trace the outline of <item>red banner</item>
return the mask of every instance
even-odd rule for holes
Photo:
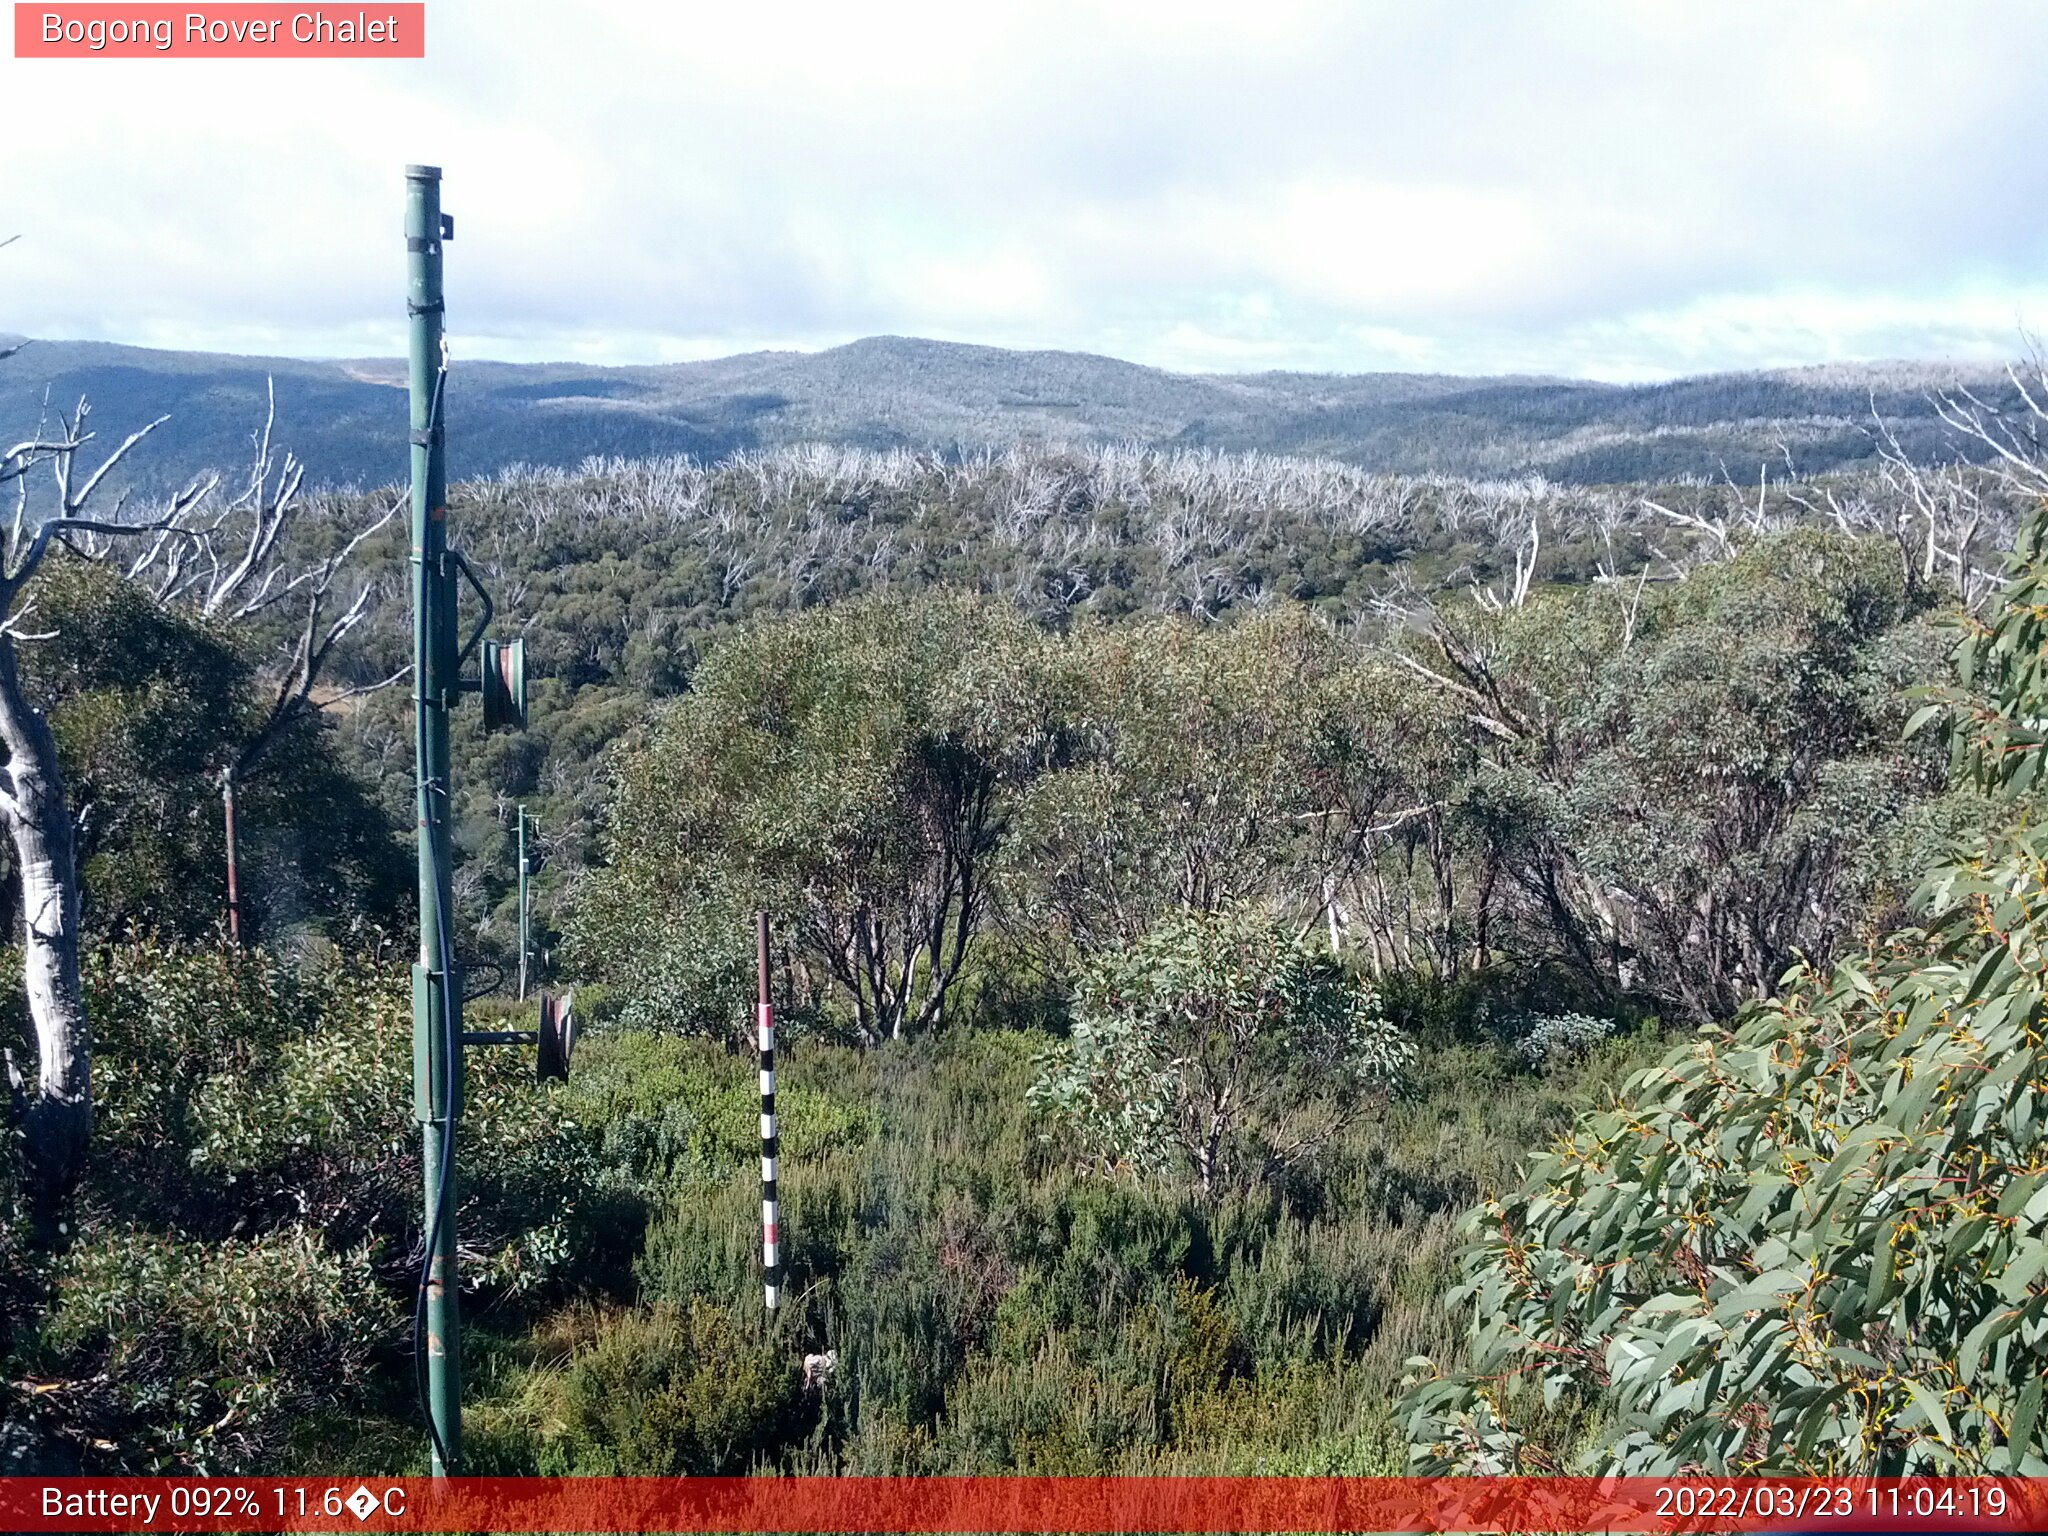
[[[0,1478],[0,1525],[9,1531],[724,1532],[910,1533],[1611,1531],[1616,1532],[1885,1532],[2036,1531],[2048,1529],[2048,1479],[1134,1478],[652,1478],[526,1479],[218,1478]]]
[[[38,4],[17,2],[14,7],[14,49],[16,57],[105,58],[338,58],[424,58],[424,3],[378,3],[366,8],[310,7],[263,3],[234,3],[188,6],[160,4]]]

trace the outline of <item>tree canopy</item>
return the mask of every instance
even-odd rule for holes
[[[1466,1368],[1439,1378],[1425,1360],[1410,1402],[1409,1434],[1421,1469],[1489,1471],[1581,1464],[1621,1472],[2048,1473],[2048,1030],[2048,837],[2039,824],[2047,692],[2042,513],[2024,531],[2000,605],[1988,620],[1967,620],[1958,655],[1964,688],[1939,689],[1918,722],[1949,715],[1958,763],[2002,805],[1992,828],[1931,868],[1915,899],[1926,920],[1832,966],[1794,965],[1778,994],[1677,1049],[1531,1163],[1521,1188],[1476,1209],[1458,1302],[1473,1309]],[[1563,1401],[1585,1405],[1561,1442],[1553,1410]]]

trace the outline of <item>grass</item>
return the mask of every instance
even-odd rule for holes
[[[653,1210],[628,1295],[564,1302],[529,1325],[471,1330],[468,1426],[476,1471],[777,1470],[819,1473],[1394,1473],[1403,1467],[1391,1409],[1408,1356],[1459,1357],[1462,1322],[1447,1312],[1464,1209],[1514,1180],[1519,1161],[1656,1050],[1645,1031],[1538,1075],[1487,1043],[1450,1044],[1427,1050],[1410,1094],[1353,1127],[1308,1177],[1203,1204],[1186,1191],[1085,1178],[1061,1163],[1023,1104],[1035,1034],[965,1029],[871,1052],[807,1045],[782,1062],[786,1305],[770,1320],[761,1307],[753,1062],[713,1044],[622,1032],[591,1039],[565,1108],[603,1123],[607,1157]],[[831,1350],[838,1369],[822,1392],[802,1389],[801,1358]],[[390,1437],[366,1425],[360,1450],[389,1450]],[[672,1425],[664,1440],[634,1426]]]

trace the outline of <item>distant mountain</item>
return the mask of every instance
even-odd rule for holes
[[[1537,474],[1566,484],[1755,475],[1761,462],[1819,471],[1869,459],[1873,406],[1917,455],[1954,453],[1930,406],[1931,392],[1985,376],[1914,364],[1878,364],[1704,376],[1655,385],[1625,386],[1541,378],[1376,374],[1181,374],[1083,353],[1011,350],[883,336],[816,353],[760,352],[680,365],[606,368],[571,364],[460,363],[450,378],[450,472],[459,477],[488,475],[515,463],[569,466],[591,456],[714,456],[805,441],[960,452],[1024,442],[1060,444],[1109,441],[1330,456],[1372,469],[1492,477]],[[104,438],[169,413],[137,470],[152,487],[241,460],[262,417],[266,377],[276,380],[280,440],[307,461],[317,482],[379,484],[404,476],[404,366],[395,360],[317,361],[161,351],[99,343],[38,341],[0,364],[0,433],[15,441],[33,427],[46,390],[53,405],[89,397]]]

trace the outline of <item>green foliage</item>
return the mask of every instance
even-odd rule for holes
[[[1041,637],[1013,610],[950,597],[908,604],[855,603],[737,632],[712,651],[687,695],[666,715],[652,750],[631,760],[611,823],[612,860],[578,915],[577,954],[636,997],[626,1016],[712,1031],[745,1006],[750,912],[775,910],[801,967],[828,980],[829,995],[796,993],[797,1012],[829,1002],[868,1043],[937,1024],[980,918],[1002,795],[1045,751],[1032,665]]]
[[[836,1350],[838,1370],[774,1464],[783,1470],[870,1473],[1396,1470],[1388,1406],[1405,1356],[1453,1347],[1442,1316],[1458,1207],[1507,1181],[1522,1150],[1568,1120],[1575,1099],[1642,1060],[1639,1045],[1613,1041],[1539,1079],[1492,1046],[1414,1065],[1415,1093],[1347,1123],[1321,1148],[1315,1180],[1204,1197],[1184,1183],[1103,1181],[1046,1156],[1025,1098],[1041,1036],[972,1030],[949,1031],[883,1052],[806,1045],[782,1069],[788,1110],[781,1190],[788,1283],[781,1329],[786,1357]],[[639,1268],[643,1303],[681,1311],[694,1299],[746,1316],[759,1306],[759,1190],[737,1144],[730,1166],[688,1155],[673,1162]],[[510,1378],[479,1414],[508,1426],[497,1466],[581,1465],[575,1438],[558,1430],[562,1366],[598,1335],[584,1331],[573,1346],[540,1343],[541,1361]],[[705,1041],[641,1040],[615,1069],[659,1103],[672,1070],[693,1100],[713,1098],[697,1083],[732,1085],[732,1122],[745,1129],[749,1065]],[[833,1124],[834,1105],[875,1115],[862,1134],[795,1145],[806,1121]]]
[[[1898,746],[1910,687],[1939,675],[1938,634],[1916,618],[1894,556],[1879,546],[1804,530],[1761,542],[1630,609],[1612,587],[1541,592],[1519,611],[1461,622],[1439,663],[1500,725],[1468,808],[1515,896],[1499,904],[1500,941],[1526,951],[1541,932],[1585,971],[1697,1021],[1722,1018],[1768,993],[1796,959],[1825,957],[1869,930],[1869,917],[1909,889],[1916,871],[1887,864],[1898,830],[1941,785],[1934,755]]]
[[[1153,621],[1073,628],[1058,647],[1064,759],[1023,796],[1001,860],[1001,888],[1009,932],[1057,969],[1097,949],[1133,942],[1176,906],[1206,909],[1259,896],[1310,912],[1340,874],[1357,863],[1368,828],[1458,751],[1411,680],[1403,684],[1307,609],[1287,606],[1220,627]]]
[[[788,1088],[878,1110],[874,1135],[799,1149],[786,1139],[782,1174],[789,1352],[838,1352],[815,1427],[778,1462],[788,1470],[931,1472],[1361,1465],[1361,1436],[1376,1434],[1402,1353],[1437,1335],[1432,1320],[1450,1237],[1448,1210],[1467,1184],[1422,1125],[1355,1121],[1325,1156],[1331,1190],[1319,1208],[1291,1207],[1275,1193],[1204,1200],[1178,1187],[1100,1182],[1042,1157],[1023,1095],[1033,1076],[1033,1036],[957,1031],[881,1053],[806,1046],[785,1067]],[[716,1175],[686,1164],[649,1236],[640,1274],[646,1299],[682,1308],[693,1296],[737,1308],[758,1308],[759,1206],[750,1168]],[[545,1425],[553,1372],[509,1392],[506,1411]],[[746,1066],[699,1042],[673,1042],[713,1073],[744,1084]],[[1399,1163],[1406,1193],[1389,1196],[1384,1159]],[[785,1113],[789,1138],[811,1116]]]
[[[36,619],[53,637],[25,649],[25,680],[53,722],[73,813],[84,829],[77,851],[88,916],[103,930],[115,930],[144,916],[167,928],[204,933],[224,911],[224,851],[213,775],[222,765],[252,703],[247,669],[226,638],[156,605],[142,588],[95,563],[62,558],[50,562],[35,584]]]
[[[103,1440],[125,1466],[140,1471],[218,1471],[259,1464],[277,1449],[296,1416],[364,1386],[373,1349],[393,1333],[399,1308],[373,1281],[366,1247],[337,1252],[314,1230],[292,1224],[252,1238],[203,1243],[119,1227],[80,1241],[56,1268],[52,1304],[29,1362],[37,1374],[60,1378],[64,1412],[73,1430]]]
[[[730,1309],[695,1299],[680,1307],[661,1305],[612,1317],[594,1344],[573,1358],[559,1380],[556,1406],[562,1433],[540,1451],[540,1470],[546,1475],[738,1475],[787,1446],[805,1427],[800,1369],[781,1339],[758,1321],[758,1308],[745,1323]]]
[[[1236,1430],[1266,1405],[1249,1388],[1252,1360],[1234,1321],[1209,1290],[1178,1274],[1124,1312],[1122,1337],[1114,1354],[1089,1347],[1098,1342],[1072,1329],[1047,1328],[1028,1287],[1012,1292],[996,1310],[991,1350],[973,1363],[951,1395],[937,1450],[951,1465],[1064,1475],[1110,1472],[1129,1464],[1135,1446],[1199,1450]]]
[[[1828,978],[1806,976],[1731,1033],[1716,1031],[1633,1082],[1620,1106],[1588,1117],[1566,1141],[1534,1161],[1522,1191],[1480,1210],[1460,1301],[1476,1308],[1472,1371],[1418,1388],[1411,1431],[1426,1467],[1496,1470],[1551,1464],[1516,1431],[1529,1399],[1580,1393],[1597,1401],[1602,1425],[1584,1452],[1589,1464],[1630,1472],[2041,1472],[2039,1403],[2048,1357],[2048,1228],[2048,1157],[2042,1133],[2048,1072],[2037,1016],[2039,986],[2001,945],[1950,960],[1908,950]],[[1979,953],[2017,973],[1990,993],[1972,987]],[[1945,936],[1981,944],[1999,913],[1987,902],[1984,926]],[[2013,917],[2032,890],[2005,898]]]
[[[1919,896],[1932,921],[1828,972],[1799,967],[1782,995],[1666,1058],[1533,1163],[1522,1189],[1475,1211],[1460,1301],[1473,1307],[1469,1370],[1439,1378],[1428,1368],[1409,1401],[1409,1433],[1422,1468],[1550,1467],[1572,1451],[1590,1465],[1627,1472],[2048,1473],[2042,1394],[2048,1374],[2048,1038],[2042,1027],[2048,948],[2048,840],[2024,814],[1931,873]],[[2043,638],[2034,597],[2043,575],[2040,523],[2020,543],[2003,606],[1965,634],[1964,678],[1991,689],[1985,705],[1952,693],[1959,759],[2026,813],[2038,810]],[[1578,1446],[1559,1444],[1540,1411],[1578,1400],[1597,1415]]]
[[[1373,1092],[1396,1088],[1416,1048],[1378,1013],[1372,993],[1252,907],[1236,905],[1213,912],[1187,911],[1167,917],[1136,944],[1101,957],[1084,976],[1072,1035],[1044,1051],[1031,1099],[1099,1167],[1157,1173],[1174,1164],[1208,1194],[1245,1171],[1272,1176],[1314,1153]]]
[[[342,958],[314,969],[253,947],[191,948],[137,940],[89,953],[85,979],[98,1037],[99,1119],[92,1182],[94,1198],[127,1221],[216,1234],[302,1219],[345,1245],[379,1232],[395,1237],[418,1222],[418,1129],[413,1117],[409,978],[401,967]],[[489,1266],[531,1288],[552,1278],[531,1267],[541,1249],[562,1249],[572,1235],[594,1240],[579,1262],[601,1269],[601,1255],[628,1238],[603,1239],[604,1227],[620,1216],[595,1156],[596,1132],[561,1114],[562,1090],[533,1087],[531,1059],[510,1051],[476,1052],[467,1065],[461,1154],[475,1207],[464,1219],[464,1244],[490,1255]]]
[[[1078,666],[1084,708],[1117,733],[1097,743],[1135,765],[1145,739],[1171,742],[1165,722],[1203,727],[1189,751],[1239,735],[1259,754],[1313,749],[1259,731],[1288,719],[1295,706],[1276,696],[1240,725],[1177,706],[1172,696],[1207,672],[1212,698],[1242,696],[1274,662],[1190,637],[1239,625],[1247,642],[1292,626],[1291,605],[1376,639],[1382,604],[1458,606],[1469,586],[1507,571],[1532,519],[1543,525],[1536,591],[1588,583],[1596,571],[1675,561],[1712,575],[1707,552],[1770,542],[1752,529],[1807,520],[1813,489],[1773,484],[1765,504],[1720,482],[1660,487],[1657,504],[1702,520],[1696,532],[1647,509],[1639,490],[1366,475],[1327,460],[1038,448],[979,459],[809,449],[707,462],[603,462],[571,474],[522,474],[456,487],[451,513],[529,647],[534,727],[519,737],[484,738],[472,717],[457,718],[459,842],[476,860],[459,898],[475,952],[503,960],[511,946],[511,806],[525,800],[541,817],[543,869],[536,886],[544,945],[553,945],[581,892],[578,875],[605,862],[601,830],[617,779],[604,755],[632,756],[664,702],[686,692],[724,630],[868,595],[899,606],[942,592],[974,592],[1053,630],[1115,625],[1099,646],[1106,679]],[[1376,947],[1375,967],[1469,967],[1494,937],[1556,950],[1555,920],[1484,853],[1525,808],[1471,804],[1471,749],[1493,739],[1473,726],[1469,702],[1427,688],[1384,654],[1379,675],[1358,680],[1372,706],[1336,714],[1393,773],[1383,821],[1408,813],[1359,890],[1338,892],[1358,944]],[[409,737],[403,689],[355,700],[335,735],[379,791],[395,826],[410,825]],[[1170,864],[1154,889],[1141,876],[1156,825],[1147,815],[1104,850],[1077,839],[1047,876],[1093,862],[1143,905],[1114,934],[1130,939],[1183,894]],[[332,664],[335,683],[370,684],[410,659],[404,604],[382,604]],[[1060,785],[1074,833],[1104,825],[1102,806],[1183,766],[1159,754],[1092,798],[1085,778]],[[1832,488],[1871,525],[1891,561],[1892,494],[1861,480]],[[1179,677],[1155,725],[1117,722],[1117,700],[1158,700],[1139,664],[1169,662]],[[1243,864],[1263,874],[1298,868],[1297,842],[1268,820]],[[1614,639],[1629,587],[1604,583],[1586,600],[1594,633]],[[1113,635],[1137,615],[1187,617],[1178,640]],[[372,551],[383,580],[403,579],[403,539]],[[1013,922],[1010,943],[1041,937],[1043,902]],[[1645,611],[1679,598],[1693,584],[1649,583]],[[1736,633],[1702,659],[1718,669],[1741,655]],[[1237,865],[1210,861],[1212,877],[1241,883]],[[743,919],[753,895],[733,893]]]
[[[1518,1038],[1517,1047],[1525,1058],[1538,1067],[1585,1052],[1613,1034],[1617,1026],[1615,1020],[1576,1012],[1558,1014],[1526,1015],[1512,1022]]]
[[[42,567],[33,588],[36,620],[52,637],[23,648],[25,680],[53,723],[72,813],[81,829],[78,851],[84,915],[91,931],[110,936],[138,926],[192,939],[207,935],[224,920],[225,842],[218,774],[239,754],[269,703],[236,637],[155,602],[142,587],[100,564],[57,557]],[[293,927],[388,919],[406,890],[405,865],[384,815],[340,762],[331,733],[315,718],[291,727],[238,793],[244,932],[280,934]]]
[[[1967,613],[1956,617],[1955,682],[1920,690],[1927,699],[1906,725],[1910,736],[1937,719],[1945,719],[1953,769],[1986,793],[2032,808],[2048,787],[2042,764],[2048,761],[2048,723],[2041,720],[2040,705],[2048,695],[2048,572],[2048,515],[2038,512],[2021,523],[2006,565],[2006,579],[1996,608],[1989,616]]]
[[[601,1160],[651,1193],[685,1183],[727,1182],[756,1167],[760,1149],[758,1081],[742,1061],[725,1052],[708,1054],[694,1042],[652,1033],[627,1031],[594,1039],[578,1057],[574,1077],[562,1096],[563,1108],[598,1135]],[[778,1085],[785,1155],[804,1161],[866,1146],[880,1133],[879,1111],[799,1079]]]
[[[785,1248],[791,1279],[780,1326],[760,1328],[756,1102],[752,1061],[707,1041],[609,1029],[587,1040],[573,1081],[536,1095],[518,1052],[472,1055],[462,1228],[469,1275],[476,1469],[509,1472],[743,1470],[759,1462],[793,1471],[1390,1470],[1386,1407],[1403,1356],[1450,1347],[1439,1320],[1455,1207],[1502,1180],[1515,1155],[1614,1065],[1604,1058],[1532,1078],[1501,1051],[1415,1066],[1416,1092],[1324,1142],[1313,1181],[1244,1196],[1091,1180],[1044,1156],[1025,1100],[1041,1035],[957,1030],[881,1052],[802,1043],[783,1062]],[[72,1251],[49,1280],[54,1332],[29,1319],[10,1367],[55,1443],[79,1447],[88,1469],[390,1468],[418,1450],[402,1331],[418,1205],[417,1135],[410,1122],[403,992],[394,973],[350,961],[309,971],[258,952],[133,946],[94,959],[110,1117]],[[837,1351],[834,1381],[814,1396],[796,1385],[803,1353]],[[288,1279],[270,1316],[255,1282],[275,1269]]]
[[[1824,962],[1896,901],[1913,852],[1976,814],[1894,736],[1936,647],[1890,550],[1807,533],[1762,540],[1670,587],[1545,589],[1499,613],[1440,597],[1499,566],[1501,527],[1548,508],[1545,557],[1567,583],[1642,535],[1601,499],[1175,456],[974,463],[820,455],[471,486],[464,509],[534,643],[537,732],[488,742],[460,724],[465,947],[500,954],[510,927],[510,806],[530,797],[543,817],[542,944],[574,905],[573,967],[604,978],[572,1084],[535,1091],[524,1052],[474,1052],[461,1154],[483,1464],[500,1471],[1393,1471],[1390,1396],[1404,1357],[1445,1363],[1411,1407],[1441,1463],[1549,1466],[1583,1440],[1618,1465],[1753,1464],[1759,1443],[1867,1444],[1878,1465],[2006,1466],[1998,1435],[2024,1426],[2042,1339],[2032,1255],[2034,1145],[2036,1067],[1986,1074],[2039,1046],[2024,1002],[1994,1031],[1984,1004],[2020,986],[2000,970],[1919,992],[1927,953],[2028,932],[2029,877],[1988,854],[1943,896],[1983,913],[1826,982]],[[412,1433],[402,1327],[420,1196],[402,968],[333,949],[305,964],[162,938],[90,953],[102,1132],[67,1253],[25,1252],[0,1187],[0,1300],[43,1423],[95,1468],[260,1467],[294,1455],[387,1464]],[[57,564],[66,639],[39,652],[68,763],[91,804],[91,911],[189,938],[217,909],[215,753],[246,717],[247,667],[221,639]],[[373,770],[395,826],[409,820],[410,741],[396,690],[283,744],[243,798],[272,931],[378,905],[383,886],[335,747]],[[788,1304],[760,1326],[756,1092],[746,1035],[755,908],[777,913]],[[1807,954],[1798,992],[1631,1087],[1629,1109],[1557,1150],[1518,1195],[1516,1162],[1641,1061],[1652,1039],[1607,1021],[1723,1014]],[[1466,1283],[1498,1326],[1462,1347],[1444,1317],[1455,1209],[1492,1196]],[[1352,625],[1403,559],[1438,610],[1410,625]],[[367,683],[406,659],[390,612],[367,621],[335,680]],[[2038,640],[1987,628],[1979,682],[2031,669]],[[269,1265],[306,1337],[280,1340],[253,1284]],[[1174,1177],[1089,1178],[1065,1152]],[[814,1396],[796,1362],[829,1348],[840,1369]],[[1966,1104],[1973,1165],[1940,1128]],[[2036,711],[1993,703],[1987,715],[2024,734]],[[1803,1262],[1808,1290],[1759,1289]]]
[[[0,1204],[0,1351],[7,1351],[25,1331],[32,1331],[45,1284],[46,1254],[39,1251],[32,1219],[32,1195],[23,1177],[24,1170],[19,1141],[10,1132],[0,1148]]]
[[[313,968],[253,947],[199,948],[137,940],[88,952],[85,979],[96,1035],[97,1133],[64,1252],[11,1266],[6,1278],[17,1373],[48,1378],[32,1401],[47,1434],[83,1449],[88,1468],[237,1470],[275,1465],[306,1416],[358,1407],[403,1338],[420,1220],[419,1129],[412,1116],[409,981],[398,966],[340,954]],[[536,1089],[525,1053],[477,1053],[469,1060],[460,1144],[465,1196],[459,1216],[470,1284],[506,1316],[626,1282],[642,1229],[638,1186],[603,1160],[596,1130],[575,1120],[562,1089]]]
[[[623,980],[612,989],[619,1001],[614,1011],[619,1026],[631,1030],[742,1043],[751,1038],[757,982],[753,914],[720,871],[705,870],[691,895],[669,911],[676,920],[665,933],[638,907],[623,912],[633,902],[606,888],[594,896],[573,939],[575,957]],[[807,1020],[800,1010],[780,1023],[791,1039],[802,1032]],[[634,881],[639,871],[614,867],[604,878],[608,883]]]
[[[1797,531],[1759,542],[1669,588],[1538,590],[1522,607],[1439,609],[1426,633],[1344,634],[1308,609],[1286,605],[1218,625],[1147,619],[1040,633],[1005,605],[954,597],[872,602],[743,626],[720,641],[646,749],[624,754],[608,867],[578,900],[577,954],[630,993],[629,1022],[690,1032],[744,1034],[751,910],[763,904],[784,919],[778,990],[799,1025],[839,1018],[869,1041],[935,1021],[962,984],[993,1005],[1058,1014],[1064,991],[1095,954],[1135,942],[1169,911],[1259,901],[1376,974],[1430,974],[1449,987],[1471,973],[1571,969],[1553,1012],[1718,1018],[1765,994],[1799,958],[1821,961],[1898,909],[1916,857],[1979,809],[1942,793],[1935,753],[1896,745],[1912,691],[1939,671],[1937,635],[1883,547]]]

